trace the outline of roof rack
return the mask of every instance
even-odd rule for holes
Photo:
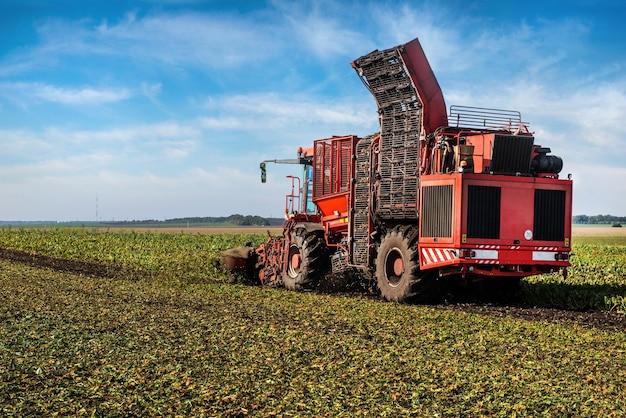
[[[449,115],[449,126],[459,128],[468,128],[488,130],[513,130],[522,127],[528,128],[528,124],[522,121],[520,112],[509,110],[484,108],[465,106],[451,105]]]

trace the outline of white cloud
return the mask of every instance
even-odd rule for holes
[[[115,103],[134,97],[146,97],[169,118],[152,124],[139,115],[134,125],[94,129],[91,125],[63,126],[61,120],[47,128],[0,129],[3,163],[0,193],[9,202],[0,206],[0,218],[89,217],[95,189],[110,203],[109,214],[118,218],[174,216],[189,214],[225,214],[254,206],[272,215],[279,214],[283,182],[259,187],[256,161],[266,157],[292,157],[295,145],[309,144],[317,138],[346,133],[367,134],[378,128],[375,104],[349,70],[348,61],[377,48],[382,49],[419,37],[441,83],[448,103],[519,109],[531,123],[539,142],[565,158],[565,171],[574,173],[576,184],[575,208],[580,212],[614,211],[621,214],[626,203],[621,185],[612,190],[606,179],[622,175],[626,154],[626,81],[616,79],[624,65],[603,62],[599,67],[576,53],[585,48],[589,27],[571,19],[520,21],[513,25],[490,21],[436,6],[406,4],[355,3],[347,4],[318,1],[304,4],[277,3],[261,12],[226,15],[190,12],[176,13],[129,14],[121,19],[97,22],[48,20],[37,26],[40,44],[2,57],[0,76],[28,71],[64,69],[79,58],[92,66],[88,69],[98,75],[91,58],[104,63],[100,80],[119,79],[111,74],[111,64],[124,65],[131,77],[138,61],[157,73],[163,84],[150,79],[152,72],[134,79],[150,81],[122,87],[0,81],[0,94],[22,106],[41,101],[77,106]],[[170,113],[161,106],[163,90],[180,102],[197,100],[213,88],[232,93],[215,95],[195,113]],[[275,91],[254,92],[260,79],[288,74],[275,83]],[[210,87],[192,85],[210,78]],[[311,86],[311,77],[319,77],[322,81]],[[355,80],[354,87],[344,81],[351,77]],[[77,202],[70,210],[67,201]],[[100,127],[103,122],[90,115]],[[196,77],[198,69],[206,74]]]
[[[181,147],[169,147],[164,150],[164,155],[170,158],[175,159],[181,159],[186,157],[190,155],[191,150]]]
[[[273,93],[251,93],[252,94],[226,96],[208,99],[207,108],[212,115],[202,119],[203,125],[208,128],[221,129],[248,129],[292,127],[315,126],[326,128],[332,127],[343,128],[347,130],[356,129],[367,132],[377,128],[376,112],[374,104],[350,99],[340,99],[332,100],[304,95],[281,95]]]
[[[328,16],[321,15],[317,9],[307,14],[286,15],[289,21],[295,34],[304,46],[308,47],[318,58],[332,58],[336,56],[349,56],[373,49],[373,44],[366,34],[352,29],[342,21]]]
[[[140,16],[130,13],[122,20],[111,23],[105,20],[94,26],[84,22],[50,21],[43,23],[38,29],[43,42],[37,53],[58,56],[64,54],[79,55],[89,55],[93,54],[119,56],[135,59],[148,59],[174,65],[198,65],[211,68],[226,68],[270,57],[276,52],[276,46],[282,37],[274,35],[275,31],[272,25],[260,22],[253,17],[247,18],[202,13],[158,14]]]
[[[76,180],[99,170],[109,170],[119,173],[126,173],[145,169],[158,171],[176,164],[184,164],[184,160],[190,157],[204,138],[201,129],[176,122],[163,122],[154,124],[130,126],[109,129],[79,130],[63,127],[53,127],[40,130],[0,130],[0,146],[3,150],[0,160],[0,175],[3,179],[2,184],[18,184],[36,179],[43,181],[50,178],[67,177],[67,181]]]
[[[370,132],[376,128],[376,113],[373,104],[364,107],[359,101],[341,100],[332,101],[302,94],[294,97],[267,93],[256,93],[245,95],[222,96],[210,100],[204,109],[210,116],[185,120],[175,120],[102,129],[79,129],[60,126],[37,130],[0,131],[0,142],[19,140],[23,146],[15,149],[10,157],[27,158],[21,163],[2,164],[0,190],[7,203],[0,208],[0,219],[88,219],[92,218],[94,194],[101,196],[101,213],[107,218],[173,217],[188,214],[200,215],[239,212],[252,204],[262,216],[281,215],[284,191],[284,174],[300,174],[291,167],[273,167],[270,171],[271,185],[260,185],[258,178],[258,161],[267,158],[288,158],[294,155],[296,146],[309,144],[318,137],[350,133],[360,130]],[[249,148],[232,150],[223,137],[251,144]],[[46,202],[54,195],[57,199],[44,205],[33,202]],[[203,148],[203,158],[196,151]],[[107,210],[104,201],[112,204]]]
[[[269,151],[285,151],[291,153],[293,146],[307,144],[320,137],[353,133],[366,134],[378,129],[374,103],[350,99],[330,100],[308,95],[282,95],[270,93],[251,93],[243,95],[221,96],[209,99],[204,109],[206,116],[179,120],[174,119],[148,124],[141,124],[95,129],[88,129],[63,126],[52,126],[38,130],[34,129],[0,130],[0,142],[3,146],[4,154],[24,158],[30,155],[41,156],[61,155],[64,151],[71,154],[99,150],[136,154],[146,152],[151,155],[158,154],[175,160],[191,156],[199,144],[224,149],[228,148],[229,137],[240,142],[242,133],[255,143],[271,144]]]
[[[579,84],[570,87],[566,84],[548,85],[541,81],[516,80],[506,85],[496,83],[490,86],[487,82],[479,89],[470,89],[462,92],[454,91],[446,97],[459,104],[464,104],[520,110],[525,120],[531,123],[531,127],[537,127],[545,130],[567,132],[570,140],[568,146],[576,148],[614,146],[622,143],[613,152],[620,152],[626,145],[626,127],[623,123],[626,118],[626,80],[618,80],[610,82]]]
[[[200,137],[201,132],[197,127],[173,121],[169,121],[151,124],[135,125],[117,128],[95,130],[79,130],[59,128],[49,128],[44,131],[43,136],[47,141],[67,141],[83,143],[108,142],[154,142],[166,140],[195,140]]]
[[[176,160],[181,160],[189,156],[190,156],[197,144],[195,140],[174,140],[170,141],[165,141],[161,144],[164,147],[163,154],[166,158]]]
[[[356,19],[348,10],[352,9],[354,5],[314,0],[316,1],[291,2],[279,0],[275,0],[271,2],[278,15],[278,23],[282,28],[283,36],[291,40],[285,47],[298,51],[309,51],[318,59],[324,60],[340,57],[351,57],[362,52],[373,48],[371,37],[358,26],[353,25]]]
[[[380,45],[379,49],[383,49],[408,42],[418,36],[433,69],[447,71],[451,70],[456,71],[460,70],[468,64],[461,57],[464,53],[460,33],[457,27],[440,23],[447,20],[441,14],[441,9],[436,10],[431,8],[422,7],[418,8],[405,4],[399,7],[390,7],[378,4],[370,6],[373,19],[377,22],[377,32]],[[450,65],[453,60],[455,65]]]
[[[10,129],[0,129],[0,145],[2,148],[2,155],[9,156],[24,155],[28,155],[35,150],[39,152],[48,152],[53,149],[53,145],[39,134],[25,129],[12,130]]]
[[[97,89],[93,88],[69,89],[64,89],[46,85],[36,85],[33,93],[36,97],[53,102],[77,105],[107,103],[121,101],[130,97],[130,92],[125,89]]]
[[[468,13],[460,15],[440,6],[436,6],[426,3],[419,5],[408,2],[392,8],[387,4],[371,3],[369,8],[377,29],[374,33],[379,49],[405,43],[418,37],[431,65],[438,76],[463,73],[464,78],[471,80],[473,75],[478,74],[483,81],[486,72],[493,78],[505,79],[510,74],[538,74],[573,56],[574,51],[581,47],[589,30],[588,26],[579,21],[571,19],[550,20],[540,19],[531,22],[521,19],[517,24],[493,22]],[[499,74],[493,70],[502,68],[503,72]]]
[[[626,176],[626,167],[586,162],[581,162],[570,166],[573,175],[574,184],[573,199],[574,214],[586,214],[590,215],[601,214],[612,214],[623,217],[626,206],[626,182],[622,181]]]
[[[203,127],[207,129],[224,130],[255,129],[241,117],[227,116],[208,116],[200,119],[200,122]]]
[[[18,101],[32,99],[68,105],[93,105],[111,103],[122,101],[131,97],[131,93],[128,89],[122,88],[101,88],[91,87],[69,88],[56,86],[44,83],[8,82],[0,83],[0,95]]]
[[[214,216],[239,212],[255,213],[264,216],[275,216],[280,213],[281,200],[275,197],[284,194],[284,184],[277,182],[259,185],[258,172],[251,170],[247,171],[218,164],[209,170],[198,168],[190,168],[173,175],[163,175],[152,172],[129,174],[103,169],[95,169],[80,175],[54,174],[43,172],[41,177],[28,177],[13,181],[3,181],[0,185],[0,192],[3,196],[3,204],[0,210],[0,219],[29,220],[51,219],[56,220],[87,220],[95,218],[95,199],[98,195],[100,220],[140,219],[153,218],[161,219],[184,216]]]
[[[107,167],[115,159],[112,154],[102,153],[91,153],[89,154],[81,154],[56,158],[50,158],[39,161],[35,161],[17,164],[0,166],[0,176],[9,182],[15,180],[20,181],[30,179],[44,179],[53,176],[75,175],[82,174]]]

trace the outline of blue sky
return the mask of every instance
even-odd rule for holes
[[[575,213],[626,215],[626,29],[626,7],[620,2],[573,1],[564,6],[558,2],[464,2],[283,2],[153,1],[133,2],[1,1],[0,9],[0,219],[51,220],[94,219],[97,195],[101,220],[223,215],[238,212],[280,217],[287,185],[284,176],[294,171],[270,166],[268,184],[259,183],[258,162],[266,158],[292,158],[297,147],[334,134],[368,134],[378,129],[374,102],[350,66],[350,61],[374,49],[382,49],[419,37],[442,87],[447,103],[520,110],[536,135],[536,142],[549,147],[566,161],[564,172],[575,176]]]

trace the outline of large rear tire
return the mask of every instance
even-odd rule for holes
[[[414,301],[421,302],[430,302],[435,296],[435,278],[433,273],[420,271],[417,246],[418,236],[417,229],[410,226],[397,226],[387,233],[380,244],[376,260],[376,275],[378,288],[383,298],[389,301],[402,302]]]
[[[326,262],[327,251],[322,231],[307,232],[306,229],[300,228],[292,232],[290,246],[288,250],[287,265],[286,272],[283,273],[283,283],[286,289],[300,291],[305,290],[309,290],[315,287],[323,273]]]

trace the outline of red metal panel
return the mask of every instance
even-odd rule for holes
[[[348,218],[350,183],[353,167],[353,149],[357,139],[357,136],[344,136],[342,137],[333,137],[315,141],[314,168],[314,178],[313,201],[317,206],[322,216],[322,222],[327,232],[330,230],[342,232],[348,229]]]
[[[356,136],[344,136],[342,137],[333,137],[325,139],[316,140],[314,144],[314,152],[313,175],[314,179],[313,192],[313,201],[323,197],[339,193],[347,193],[349,190],[349,184],[351,176],[353,147],[356,140]]]
[[[533,218],[534,184],[530,183],[508,183],[501,188],[501,213],[500,240],[511,244],[516,240],[523,241],[525,231],[533,229]]]
[[[348,211],[348,197],[347,193],[341,193],[333,195],[329,195],[326,197],[317,199],[315,202],[317,205],[323,217],[327,217],[332,215],[336,212],[342,213]]]
[[[473,154],[474,172],[477,173],[483,173],[488,166],[489,168],[491,161],[492,145],[494,140],[495,134],[476,134],[466,136],[466,144],[474,146]]]
[[[533,230],[534,200],[534,192],[536,188],[555,190],[562,190],[566,192],[565,209],[565,216],[564,241],[560,248],[569,248],[571,244],[571,223],[572,181],[556,179],[534,177],[474,174],[462,174],[463,180],[462,208],[467,208],[467,186],[472,185],[499,186],[502,190],[501,205],[501,214],[500,239],[473,239],[468,237],[465,244],[515,245],[514,241],[519,239],[519,246],[552,246],[556,243],[548,241],[528,240],[524,238],[524,231]],[[467,233],[467,210],[462,211],[461,234]],[[564,246],[565,241],[569,241],[569,246]]]
[[[566,260],[551,260],[552,253],[567,253],[571,250],[572,181],[547,178],[459,173],[449,174],[427,175],[421,177],[420,187],[449,184],[454,185],[453,225],[453,237],[449,239],[422,237],[420,231],[419,246],[420,265],[422,269],[429,269],[455,266],[471,274],[478,274],[501,277],[508,276],[522,277],[542,273],[541,269],[567,267],[570,263]],[[463,238],[467,230],[467,189],[469,185],[497,186],[501,188],[500,225],[500,239],[491,239]],[[565,190],[564,242],[550,242],[524,238],[524,232],[534,228],[534,193],[536,189]],[[476,256],[472,258],[464,258],[460,256],[462,248],[475,250]],[[533,259],[533,252],[543,254],[550,259]],[[521,266],[525,267],[517,271],[509,270]]]
[[[423,107],[423,124],[426,134],[432,133],[439,127],[448,126],[447,113],[446,106],[442,91],[426,57],[424,52],[418,39],[417,38],[402,46],[401,51],[401,56],[416,89],[420,97]]]

